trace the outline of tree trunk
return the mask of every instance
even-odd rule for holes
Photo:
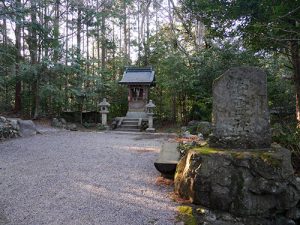
[[[45,31],[43,39],[46,40],[48,39],[49,31],[48,33],[49,25],[49,21],[48,10],[48,6],[45,6],[44,13],[44,21],[46,33]],[[49,44],[47,40],[44,45],[44,56],[47,60],[49,56]],[[48,3],[47,2],[47,0],[43,0],[45,1],[44,4]]]
[[[112,62],[113,63],[112,68],[112,73],[114,77],[113,79],[115,79],[116,72],[115,67],[116,69],[116,64],[115,60],[114,60]],[[113,34],[112,36],[114,45],[115,43],[115,26],[113,22],[112,27],[113,25],[112,30]],[[116,52],[116,48],[113,48],[112,56],[113,58],[114,59],[115,59]]]
[[[124,13],[123,18],[123,25],[124,41],[124,59],[127,65],[128,51],[128,42],[127,25],[127,14],[126,9],[127,11],[126,2],[125,0],[123,2],[123,8],[124,12],[122,13]]]
[[[146,36],[145,55],[146,57],[145,64],[147,67],[149,63],[150,49],[149,45],[150,31],[150,14],[149,16],[150,11],[149,7],[150,7],[151,0],[148,0],[149,2],[146,9]]]
[[[100,29],[99,22],[100,24],[99,13],[99,0],[97,0],[96,4],[97,10],[97,20],[96,25],[97,23],[96,27],[97,33],[96,37],[97,47],[97,54],[98,66],[99,68],[100,52]]]
[[[144,66],[146,66],[148,65],[149,49],[149,45],[148,41],[149,37],[149,9],[151,2],[151,0],[147,0],[146,3],[142,17],[141,26],[142,37],[141,39],[143,43],[144,51],[144,63],[143,61]],[[145,26],[145,18],[146,20],[146,29]]]
[[[292,41],[290,46],[292,61],[294,73],[294,78],[296,93],[296,111],[297,127],[299,127],[300,129],[300,58],[299,49],[299,45],[298,41]]]
[[[37,14],[36,16],[37,10],[37,4],[36,0],[32,0],[30,4],[31,4],[30,9],[31,20],[30,33],[30,38],[28,41],[29,50],[30,54],[30,58],[32,67],[33,67],[35,71],[37,68],[35,68],[37,64],[37,52],[38,48],[37,41],[37,33],[36,29],[37,25]],[[36,71],[37,73],[35,78],[34,79],[32,88],[33,92],[34,113],[33,119],[37,119],[39,113],[39,105],[40,101],[39,96],[39,76],[38,71]]]
[[[53,29],[54,41],[54,49],[53,60],[56,64],[58,62],[59,58],[59,17],[60,15],[59,10],[60,4],[60,0],[56,0],[55,3],[55,12],[54,25]]]
[[[137,17],[138,15],[137,19],[138,21],[137,20],[138,24],[138,64],[139,62],[138,66],[140,66],[141,56],[141,34],[140,19],[140,3],[139,1],[137,2],[138,6],[138,13]]]
[[[3,38],[3,43],[6,47],[7,45],[7,23],[6,18],[3,18],[3,34],[2,32]]]
[[[101,30],[101,63],[102,69],[105,69],[106,65],[106,17],[105,12],[106,14],[106,7],[104,2],[104,4],[102,13]]]
[[[89,25],[87,21],[86,28],[86,71],[89,76],[90,68],[90,61],[89,57],[90,59],[89,52]]]
[[[21,81],[19,75],[19,66],[21,59],[21,18],[19,14],[17,12],[16,18],[15,37],[16,59],[15,57],[16,62],[15,69],[16,80],[15,93],[15,101],[14,112],[17,113],[21,111]],[[21,6],[21,0],[16,0],[16,6],[17,10],[19,10]]]
[[[7,46],[7,38],[8,40],[7,33],[7,22],[5,16],[3,19],[3,34],[2,32],[3,38],[3,43],[6,48]],[[6,109],[9,103],[8,92],[8,86],[6,82],[5,83],[5,107]],[[6,66],[5,71],[5,72],[4,76],[7,77],[8,75],[8,69]]]
[[[68,28],[69,24],[69,0],[66,0],[66,25],[64,26],[66,26],[65,30],[66,28],[65,39],[65,65],[69,64],[68,63],[68,46],[69,42],[68,44],[69,36],[68,38],[69,30]]]
[[[82,21],[81,14],[81,10],[80,6],[78,6],[77,23],[77,49],[76,53],[78,66],[80,64],[81,52],[81,19]]]
[[[131,61],[131,53],[130,55],[131,47],[131,25],[130,21],[131,23],[130,18],[130,9],[128,9],[127,18],[128,23],[127,34],[128,34],[127,37],[128,35],[127,41],[128,39],[127,44],[128,44],[127,51],[128,58],[129,64]]]
[[[172,118],[173,122],[176,122],[177,112],[177,108],[176,97],[175,92],[172,97]]]

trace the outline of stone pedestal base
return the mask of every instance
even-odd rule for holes
[[[191,150],[179,162],[175,176],[175,191],[181,196],[185,198],[190,199],[193,203],[202,205],[211,209],[225,211],[237,216],[249,217],[247,216],[270,218],[277,215],[287,215],[294,210],[298,210],[299,205],[297,205],[300,199],[300,181],[295,177],[291,162],[291,156],[290,151],[279,146],[263,150],[224,150],[206,147],[203,147]]]
[[[146,132],[155,132],[155,128],[148,128],[147,127]]]

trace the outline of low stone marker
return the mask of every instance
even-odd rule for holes
[[[269,121],[269,115],[267,93],[266,74],[260,69],[252,67],[237,67],[228,70],[220,77],[214,81],[213,88],[213,109],[212,120],[214,128],[212,136],[210,139],[210,146],[214,147],[229,148],[239,148],[243,149],[260,148],[266,148],[270,147],[271,141],[271,135]]]
[[[171,178],[173,179],[175,171],[176,171],[176,167],[179,161],[180,157],[180,153],[177,148],[178,147],[178,143],[176,142],[165,142],[162,147],[160,152],[159,157],[154,163],[154,164],[156,168],[164,177]]]

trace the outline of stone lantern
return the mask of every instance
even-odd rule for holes
[[[151,99],[148,104],[146,106],[146,112],[148,116],[148,129],[147,127],[146,131],[151,132],[155,132],[155,128],[153,128],[153,121],[154,109],[156,106],[152,101]]]
[[[106,127],[107,127],[107,114],[109,113],[108,109],[110,105],[106,100],[106,98],[103,98],[103,99],[102,103],[101,101],[99,105],[100,107],[100,112],[102,116],[102,125]]]

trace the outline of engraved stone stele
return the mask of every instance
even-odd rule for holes
[[[267,83],[266,74],[260,69],[252,67],[238,67],[230,69],[214,81],[213,86],[213,106],[212,121],[214,128],[213,132],[210,138],[209,145],[213,147],[241,149],[253,149],[266,148],[270,147],[271,139],[267,93]]]

